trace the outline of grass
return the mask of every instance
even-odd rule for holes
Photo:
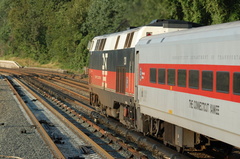
[[[7,58],[9,57],[1,57],[0,59],[3,60],[15,61],[21,65],[21,66],[26,67],[38,67],[47,68],[56,69],[60,69],[60,67],[58,63],[51,63],[45,64],[41,64],[36,61],[33,60],[29,58],[25,58],[11,57]]]
[[[0,57],[0,60],[5,60],[14,61],[21,65],[21,66],[26,67],[37,67],[41,68],[58,69],[62,69],[60,66],[60,64],[55,62],[51,62],[47,64],[40,64],[39,62],[32,60],[34,59],[26,58],[13,57],[9,57],[3,56],[5,57]],[[63,69],[67,71],[68,71],[68,73],[78,74],[82,74],[83,72],[82,70],[78,71],[69,69]]]

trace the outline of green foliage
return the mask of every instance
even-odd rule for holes
[[[100,35],[102,34],[114,32],[123,21],[124,19],[123,14],[125,11],[125,7],[123,2],[122,4],[122,0],[92,0],[88,12],[88,16],[86,21],[85,28],[88,33],[92,33],[96,35]]]
[[[190,21],[207,25],[239,20],[240,16],[240,1],[230,0],[196,0],[192,1],[180,0],[103,0],[12,0],[0,0],[0,56],[4,56],[27,57],[35,60],[42,64],[53,62],[60,63],[63,68],[71,69],[81,71],[83,67],[88,65],[88,56],[87,44],[94,36],[124,30],[128,27],[145,25],[155,19],[174,19]]]
[[[126,7],[127,9],[124,16],[126,17],[128,21],[131,26],[139,26],[149,24],[152,20],[159,19],[169,19],[170,17],[169,10],[168,12],[168,7],[170,4],[171,3],[167,0],[144,0],[146,1],[138,0],[133,0],[132,3],[128,2],[126,2]]]

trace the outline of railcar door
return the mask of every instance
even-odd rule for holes
[[[124,66],[118,66],[116,70],[116,92],[125,94],[126,77],[126,67]]]

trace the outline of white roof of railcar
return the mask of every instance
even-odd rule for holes
[[[217,24],[213,25],[194,28],[189,29],[176,32],[172,32],[161,34],[144,37],[141,39],[139,41],[136,46],[142,45],[146,45],[156,43],[166,42],[166,39],[174,37],[174,41],[183,40],[198,39],[205,38],[209,38],[219,36],[219,37],[228,35],[230,33],[226,30],[235,28],[236,34],[240,34],[240,20],[235,22],[225,23],[221,24]],[[224,30],[225,31],[220,34],[219,35],[219,31]],[[206,34],[207,33],[207,32],[211,32],[210,34]],[[204,34],[202,34],[203,32],[206,33]],[[178,39],[178,35],[180,39]],[[169,41],[171,39],[167,40]],[[236,28],[238,28],[239,26],[239,29]]]
[[[133,28],[129,29],[119,32],[111,33],[97,36],[92,39],[95,40],[106,38],[113,36],[116,36],[129,33],[135,31],[136,31],[142,28],[143,27],[136,27],[138,28]]]
[[[115,33],[113,33],[97,36],[92,40],[92,44],[90,48],[90,51],[105,50],[114,50],[134,47],[141,38],[149,35],[160,34],[167,32],[177,31],[180,30],[187,29],[200,26],[200,25],[195,23],[183,21],[175,20],[156,20],[154,23],[136,28],[131,29]]]
[[[239,65],[240,53],[236,50],[240,50],[240,21],[234,22],[221,24],[202,27],[181,31],[162,34],[142,38],[136,45],[136,50],[140,51],[141,55],[139,59],[140,63],[157,63],[180,64],[192,64],[227,65]]]

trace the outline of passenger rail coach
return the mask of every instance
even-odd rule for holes
[[[216,146],[224,147],[227,152],[231,150],[232,146],[240,147],[240,51],[240,21],[235,22],[209,26],[197,27],[197,24],[188,22],[169,20],[171,21],[163,20],[150,25],[111,34],[99,36],[94,38],[90,53],[89,79],[91,104],[104,114],[115,118],[128,127],[163,140],[165,144],[169,144],[174,146],[180,151],[186,148],[202,148]]]

